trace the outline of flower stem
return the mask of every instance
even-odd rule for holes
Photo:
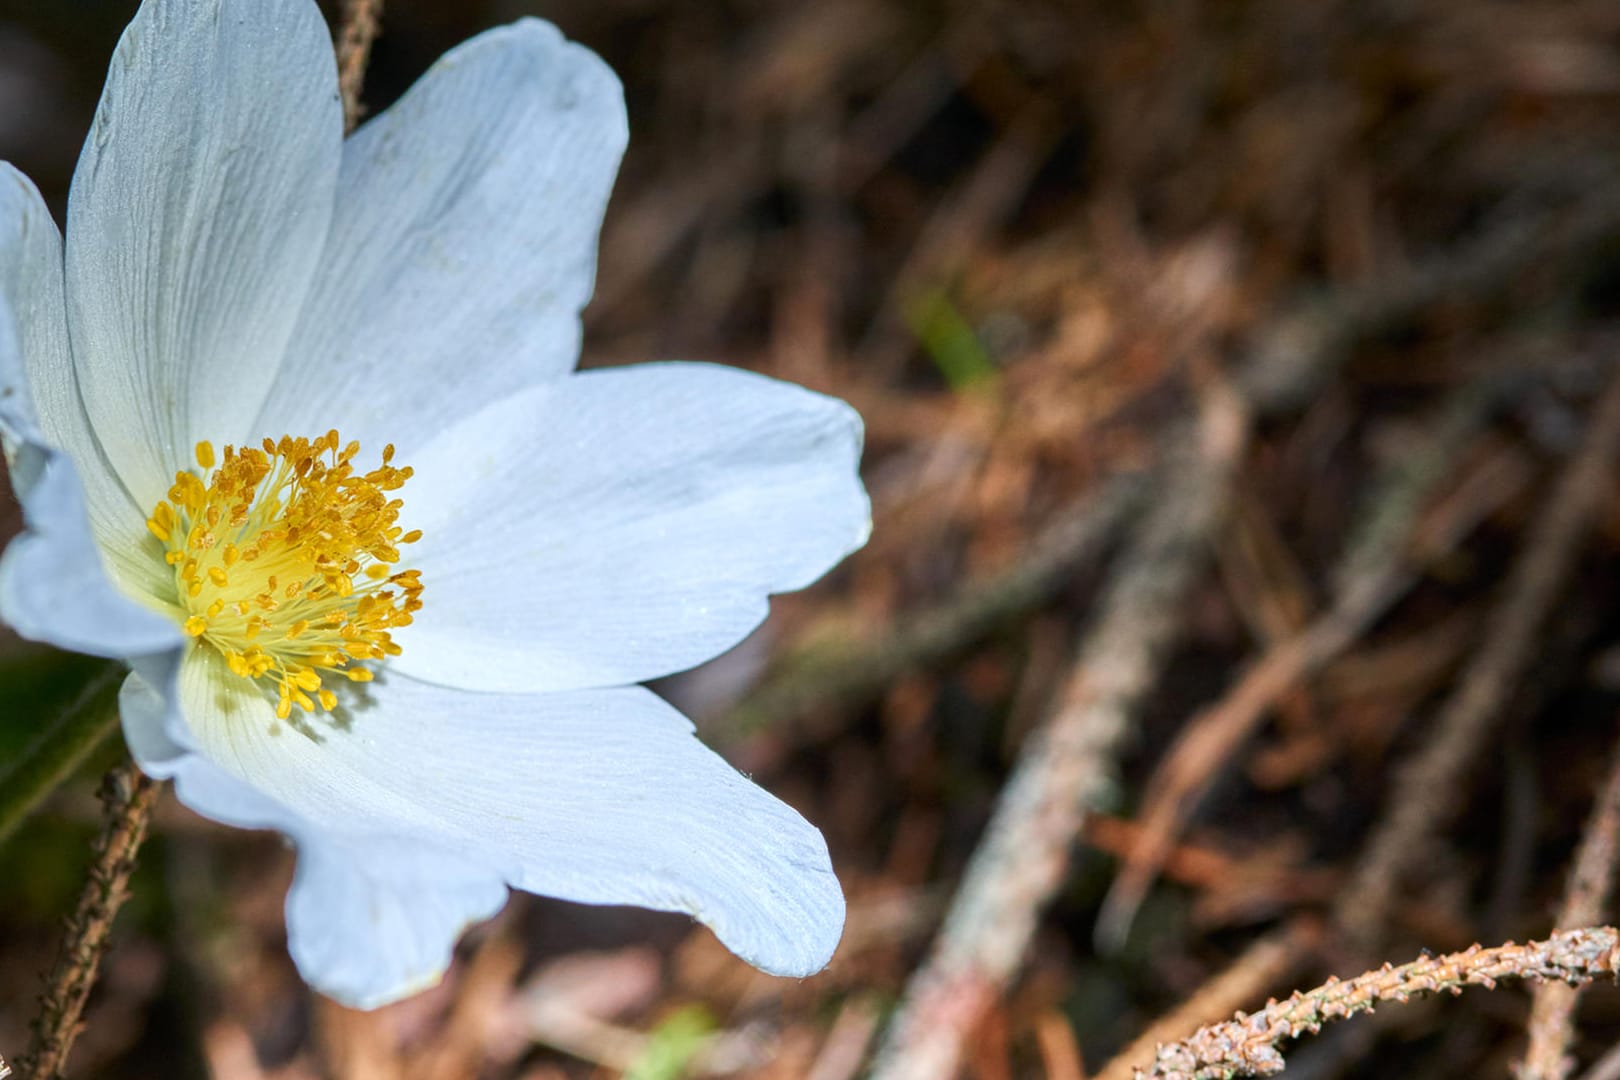
[[[41,999],[41,1012],[34,1024],[34,1037],[28,1053],[18,1065],[23,1075],[33,1080],[58,1080],[81,1025],[81,1016],[110,937],[113,920],[128,894],[128,884],[161,784],[144,776],[133,761],[127,760],[105,776],[100,793],[105,810],[105,824],[96,844],[87,882],[67,926],[67,933]]]
[[[110,663],[86,681],[81,692],[58,719],[0,773],[0,844],[4,842],[33,809],[65,780],[98,748],[118,725],[117,694],[124,672],[122,665]]]
[[[380,30],[383,0],[345,0],[336,45],[339,74],[340,95],[343,103],[346,132],[353,132],[364,112],[360,97],[371,47]]]

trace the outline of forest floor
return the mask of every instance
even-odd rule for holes
[[[541,14],[605,57],[625,81],[633,137],[606,224],[583,361],[588,367],[671,357],[732,363],[845,398],[864,416],[872,541],[814,588],[776,600],[767,626],[728,656],[656,687],[695,718],[706,741],[824,830],[849,901],[849,928],[830,968],[803,982],[760,976],[687,919],[522,897],[466,938],[444,986],[379,1013],[348,1012],[309,993],[287,959],[282,908],[292,857],[277,838],[218,828],[164,798],[69,1076],[271,1078],[857,1077],[1089,1077],[1120,1079],[1199,1026],[1365,969],[1606,922],[1620,787],[1612,772],[1620,739],[1620,486],[1620,7],[1604,0],[1244,0],[1240,3],[852,0],[648,4],[645,0],[389,0],[364,96],[382,108],[450,45],[518,14]],[[58,211],[128,2],[0,3],[0,154],[36,178]],[[1525,1056],[1535,982],[1397,1003],[1280,1046],[1293,1077],[1504,1075]],[[95,774],[90,767],[0,852],[0,1048],[20,1047],[96,824]],[[1602,982],[1580,998],[1568,1051],[1593,1080],[1620,1074],[1597,1060],[1620,1038],[1620,993]],[[1561,1076],[1562,1036],[1544,1035],[1525,1076]],[[1519,950],[1490,976],[1546,973],[1547,954]],[[66,664],[11,643],[8,665]],[[1584,836],[1588,876],[1568,883]]]

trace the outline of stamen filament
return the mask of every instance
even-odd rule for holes
[[[342,444],[336,429],[312,440],[287,436],[252,447],[225,446],[220,456],[208,441],[197,443],[193,456],[207,478],[184,470],[146,521],[147,530],[164,546],[164,561],[172,567],[186,634],[219,650],[232,674],[251,680],[268,679],[275,688],[277,717],[286,720],[294,706],[305,712],[336,709],[338,697],[323,681],[336,675],[357,683],[372,681],[373,671],[357,663],[401,654],[391,631],[410,624],[422,605],[420,572],[396,570],[401,546],[420,540],[421,530],[404,531],[396,522],[403,501],[383,494],[399,490],[412,475],[411,468],[393,466],[394,446],[385,446],[380,467],[361,474],[354,466],[360,443]]]

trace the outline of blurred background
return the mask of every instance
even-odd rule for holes
[[[1613,0],[819,0],[457,0],[388,0],[364,99],[383,109],[450,46],[520,14],[542,15],[607,59],[625,82],[633,137],[606,224],[584,364],[703,358],[758,370],[848,399],[866,418],[871,544],[811,591],[777,599],[768,625],[730,654],[661,686],[723,754],[824,829],[851,905],[846,939],[828,971],[801,983],[758,975],[684,918],[523,897],[467,937],[443,987],[372,1015],[346,1011],[309,993],[289,963],[281,911],[292,859],[277,838],[218,828],[164,799],[69,1073],[112,1078],[856,1077],[901,1005],[928,1021],[919,1040],[956,1044],[967,1077],[1087,1077],[1187,999],[1206,1001],[1199,1023],[1382,961],[1548,934],[1615,740],[1620,687],[1616,488],[1600,465],[1620,423],[1598,406],[1620,358],[1620,12]],[[129,0],[0,0],[0,154],[36,180],[58,215]],[[18,1053],[97,829],[96,779],[121,750],[111,745],[0,850],[0,1051]],[[1331,1028],[1291,1052],[1290,1077],[1501,1075],[1524,1048],[1529,995],[1510,987],[1396,1008]],[[1003,906],[953,917],[946,941],[976,957],[1005,929],[1027,960],[985,974],[953,1011],[911,985],[964,881]],[[3,639],[0,755],[26,744],[31,720],[71,695],[84,664]],[[1582,999],[1573,1051],[1583,1069],[1620,1036],[1620,994],[1605,986]],[[1015,770],[1061,812],[1033,823],[1006,809],[1000,847],[981,841]]]

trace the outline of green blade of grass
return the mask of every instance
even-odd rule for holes
[[[118,723],[117,694],[124,670],[121,664],[74,658],[34,658],[33,680],[15,664],[0,672],[0,695],[7,703],[7,737],[22,744],[0,764],[0,845],[6,841],[22,821],[54,790],[73,775],[83,763],[111,734]],[[25,742],[19,739],[18,725],[41,715],[55,718]]]

